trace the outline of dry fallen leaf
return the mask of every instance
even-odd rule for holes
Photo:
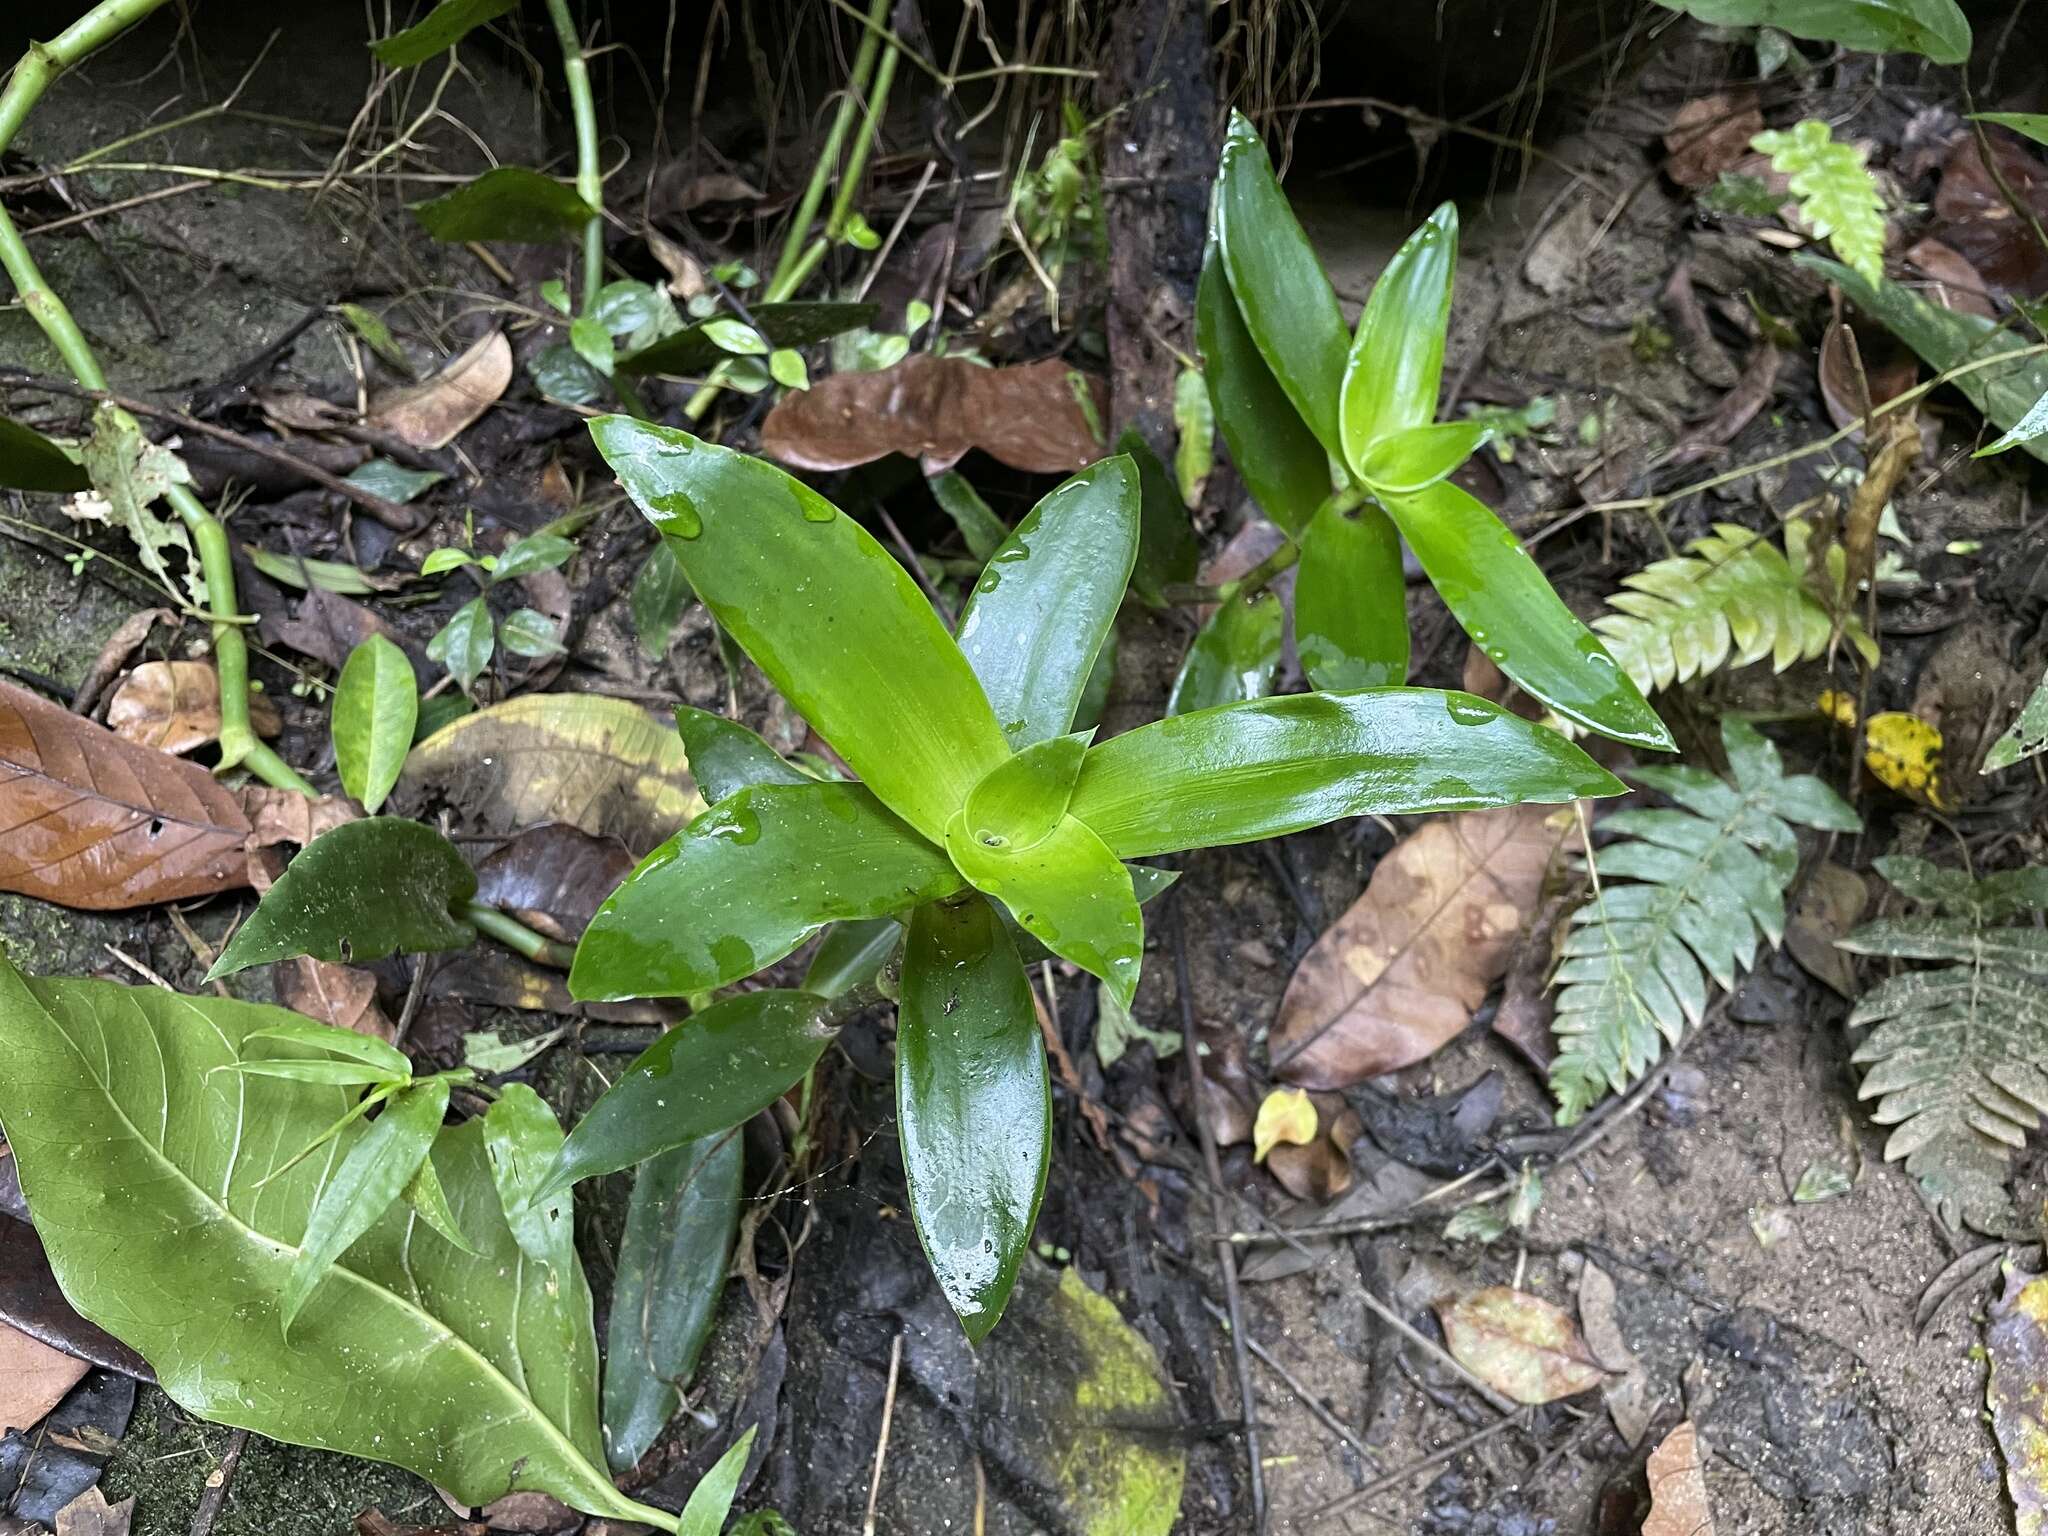
[[[564,822],[594,837],[615,837],[641,857],[705,808],[688,771],[686,755],[674,727],[629,701],[596,694],[528,694],[457,719],[417,746],[408,759],[396,796],[410,809],[434,802],[451,808],[462,831],[501,837],[549,822]]]
[[[1315,1139],[1318,1127],[1317,1110],[1304,1090],[1274,1089],[1262,1100],[1253,1127],[1254,1162],[1263,1162],[1275,1146],[1284,1143],[1297,1146],[1306,1145]]]
[[[366,970],[299,956],[278,966],[275,973],[279,1004],[324,1023],[390,1042],[395,1038],[395,1027],[376,1002],[377,978]]]
[[[338,671],[355,648],[374,634],[380,634],[409,652],[418,670],[419,647],[366,606],[316,586],[303,594],[288,617],[281,610],[263,615],[258,624],[264,636],[322,662]]]
[[[90,1370],[89,1363],[66,1354],[6,1324],[0,1322],[0,1434],[12,1429],[26,1431],[39,1423]]]
[[[1437,1303],[1450,1354],[1470,1372],[1516,1402],[1540,1405],[1599,1387],[1606,1377],[1569,1316],[1557,1307],[1534,1296],[1500,1285]]]
[[[178,617],[170,608],[154,608],[138,612],[122,623],[109,637],[73,696],[70,711],[81,715],[89,713],[101,692],[127,663],[134,650],[141,645],[155,625],[160,622],[175,625]]]
[[[303,847],[325,832],[362,816],[352,801],[342,796],[309,796],[290,790],[248,784],[235,792],[249,823],[245,847],[252,851],[287,842]]]
[[[232,795],[201,767],[128,741],[0,679],[0,887],[75,908],[106,910],[206,895],[247,884],[241,851],[250,826]]]
[[[195,661],[149,661],[136,666],[116,689],[108,704],[106,723],[118,736],[166,753],[182,754],[218,739],[220,723],[219,677],[212,664]],[[260,736],[275,737],[282,731],[282,722],[275,704],[258,692],[249,697],[250,721]]]
[[[1364,1133],[1363,1121],[1338,1094],[1311,1095],[1319,1120],[1319,1132],[1300,1145],[1283,1142],[1271,1147],[1265,1161],[1268,1171],[1294,1198],[1323,1205],[1348,1192],[1355,1177],[1349,1149]]]
[[[603,901],[634,867],[632,851],[615,838],[595,837],[564,823],[550,823],[523,831],[479,862],[477,901],[507,911],[532,928],[562,942],[575,943]]]
[[[2040,1386],[2048,1371],[2048,1278],[2016,1268],[2008,1271],[2005,1291],[1991,1312],[1984,1342],[1990,1365],[1987,1398],[1996,1439],[2006,1464],[2007,1486],[2020,1536],[2037,1536],[2048,1528],[2048,1399]]]
[[[1651,1511],[1642,1528],[1642,1536],[1713,1536],[1713,1526],[1695,1425],[1690,1420],[1680,1423],[1649,1455],[1646,1469],[1652,1502]]]
[[[1679,186],[1694,188],[1712,185],[1722,173],[1750,154],[1750,140],[1765,127],[1755,91],[1716,94],[1690,100],[1679,109],[1662,139],[1668,154],[1665,171]]]
[[[384,397],[373,412],[369,422],[419,449],[440,449],[449,444],[503,396],[514,375],[514,360],[511,346],[502,333],[493,332],[478,341],[432,379]]]
[[[1997,177],[1989,173],[1974,135],[1960,136],[1943,169],[1933,206],[1935,219],[1928,233],[1966,261],[1991,291],[2035,298],[2048,289],[2048,258],[2026,220],[2016,215],[2006,189],[2037,219],[2048,219],[2048,165],[2037,154],[2013,141],[1995,135],[1992,141]]]
[[[1727,444],[1772,401],[1784,351],[1767,338],[1755,345],[1737,382],[1703,419],[1690,428],[1666,458],[1666,464],[1680,465],[1711,457]]]
[[[1984,279],[1966,257],[1941,241],[1928,236],[1904,251],[1904,262],[1929,280],[1929,286],[1922,289],[1922,296],[1948,309],[1989,319],[1996,319],[1996,307],[1987,296],[1987,286]]]
[[[1381,859],[1363,896],[1310,948],[1287,987],[1272,1036],[1273,1069],[1285,1082],[1338,1089],[1424,1059],[1460,1032],[1506,966],[1517,936],[1538,900],[1546,873],[1575,826],[1571,808],[1528,806],[1465,813],[1428,822]]]
[[[128,1536],[135,1504],[133,1495],[110,1507],[98,1487],[94,1485],[56,1513],[56,1536]]]
[[[1805,970],[1842,996],[1852,1000],[1856,994],[1855,979],[1850,957],[1834,945],[1859,922],[1868,900],[1868,889],[1862,875],[1829,860],[1816,867],[1791,909],[1785,931],[1785,947]]]
[[[1086,466],[1106,451],[1099,430],[1106,413],[1107,391],[1103,379],[1077,371],[1057,359],[1009,367],[987,367],[962,359],[919,352],[884,370],[835,374],[784,396],[767,417],[761,431],[762,452],[790,466],[817,471],[847,469],[899,452],[919,459],[927,476],[941,473],[977,447],[1012,468],[1035,473],[1067,473]]]

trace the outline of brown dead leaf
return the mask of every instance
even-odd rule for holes
[[[480,1513],[489,1530],[516,1533],[520,1536],[553,1536],[581,1525],[583,1517],[545,1493],[526,1491],[505,1495],[486,1506]]]
[[[668,275],[667,290],[674,297],[686,300],[708,291],[708,284],[700,264],[680,245],[650,225],[645,229],[645,238],[650,252]]]
[[[104,688],[123,668],[136,648],[140,646],[157,622],[176,624],[176,614],[168,608],[155,608],[138,612],[122,623],[107,640],[73,696],[70,707],[73,713],[84,715],[89,713]]]
[[[0,1434],[10,1429],[28,1431],[41,1421],[83,1377],[90,1368],[89,1363],[66,1354],[6,1324],[0,1322]]]
[[[128,1536],[135,1504],[133,1495],[110,1507],[98,1486],[87,1489],[69,1504],[56,1513],[56,1536]]]
[[[677,732],[635,703],[598,694],[527,694],[458,719],[412,750],[397,792],[403,804],[415,808],[431,803],[451,807],[462,830],[489,836],[509,835],[550,822],[564,822],[594,837],[615,837],[641,857],[703,809]]]
[[[659,999],[612,1003],[579,1003],[570,994],[564,977],[495,946],[481,944],[443,958],[426,983],[428,997],[523,1011],[587,1017],[604,1023],[673,1025],[686,1011],[677,1003]]]
[[[1928,233],[1967,262],[1991,291],[2035,298],[2048,290],[2048,251],[2044,251],[2027,220],[2017,215],[1996,180],[1987,170],[1974,134],[1959,137],[1945,164],[1934,202],[1935,220]],[[2016,142],[1994,134],[1991,146],[2000,177],[2036,219],[2048,220],[2048,163]]]
[[[1284,995],[1271,1041],[1275,1075],[1291,1083],[1322,1088],[1341,1088],[1422,1060],[1459,1033],[1506,966],[1512,947],[1541,892],[1545,875],[1574,827],[1571,808],[1520,806],[1443,817],[1425,824],[1381,859],[1364,894],[1304,957]]]
[[[136,666],[114,692],[106,711],[106,725],[124,739],[168,753],[183,754],[218,739],[220,724],[220,698],[217,672],[211,664],[197,661],[149,661]],[[249,697],[250,721],[260,736],[275,737],[282,731],[282,721],[274,703],[258,692]]]
[[[1873,406],[1882,405],[1913,386],[1918,377],[1919,363],[1910,350],[1882,330],[1837,321],[1825,331],[1819,357],[1819,383],[1823,402],[1836,428],[1852,430],[1852,441],[1862,441],[1862,427]]]
[[[1858,924],[1868,901],[1868,889],[1862,875],[1830,860],[1816,867],[1790,911],[1785,932],[1785,947],[1805,970],[1846,999],[1856,997],[1855,975],[1849,956],[1834,944]]]
[[[1736,384],[1707,415],[1692,427],[1666,458],[1667,464],[1680,465],[1708,458],[1730,442],[1773,398],[1783,352],[1774,342],[1764,338],[1753,349]]]
[[[1252,1105],[1257,1096],[1253,1086],[1243,1036],[1238,1030],[1204,1030],[1200,1033],[1202,1049],[1200,1063],[1204,1103],[1201,1112],[1207,1117],[1213,1138],[1220,1148],[1239,1145],[1252,1141],[1255,1115]]]
[[[675,211],[686,212],[714,203],[758,203],[767,195],[743,178],[729,173],[706,173],[690,178],[674,194]]]
[[[1605,1377],[1568,1314],[1540,1298],[1501,1285],[1438,1302],[1437,1308],[1450,1354],[1465,1368],[1510,1399],[1523,1404],[1540,1404],[1579,1394],[1599,1386]]]
[[[1931,285],[1923,289],[1923,296],[1949,309],[1989,319],[1996,318],[1996,308],[1987,295],[1985,280],[1966,257],[1941,241],[1928,237],[1918,241],[1903,253],[1906,264],[1923,275]]]
[[[303,847],[325,832],[362,816],[352,802],[343,796],[306,796],[295,791],[248,784],[235,792],[248,821],[246,847],[252,851],[288,842]]]
[[[385,397],[371,414],[370,424],[390,432],[417,449],[444,448],[502,397],[514,376],[513,350],[502,333],[494,331],[478,341],[433,378]]]
[[[1714,1530],[1696,1429],[1690,1420],[1680,1423],[1651,1453],[1646,1467],[1652,1503],[1651,1511],[1642,1528],[1642,1536],[1713,1536]]]
[[[1108,407],[1105,381],[1052,359],[1026,365],[989,368],[963,359],[919,352],[885,370],[834,374],[804,391],[787,392],[763,422],[762,452],[790,466],[818,471],[846,469],[898,452],[919,459],[926,475],[940,474],[976,447],[1012,468],[1035,473],[1063,473],[1086,467],[1106,451],[1097,431]]]
[[[250,826],[234,798],[204,768],[130,742],[0,679],[0,888],[77,908],[103,911],[205,895],[247,884],[241,851]]]
[[[522,832],[478,863],[478,901],[507,911],[532,928],[565,943],[575,943],[602,902],[635,866],[634,854],[618,839],[594,837],[564,823],[550,823]]]
[[[1579,1317],[1584,1339],[1593,1358],[1609,1372],[1626,1372],[1636,1365],[1637,1357],[1622,1335],[1617,1314],[1618,1294],[1614,1280],[1599,1265],[1588,1260],[1581,1270],[1578,1297]]]
[[[1725,171],[1750,154],[1750,140],[1765,127],[1754,90],[1716,94],[1691,100],[1680,108],[1662,139],[1667,152],[1666,172],[1676,184],[1690,188],[1708,187]]]
[[[267,421],[282,432],[319,432],[348,426],[354,422],[354,413],[348,408],[311,395],[295,392],[264,393],[259,399],[260,408]]]
[[[275,972],[278,1000],[282,1006],[323,1023],[390,1042],[395,1038],[395,1027],[376,1001],[377,982],[374,973],[301,955],[280,965]]]
[[[380,634],[412,653],[415,647],[370,609],[349,599],[316,586],[303,593],[290,617],[265,615],[258,623],[265,636],[339,671],[353,650],[373,634]]]
[[[1299,1146],[1283,1142],[1272,1147],[1264,1161],[1269,1172],[1294,1198],[1323,1205],[1345,1194],[1355,1178],[1349,1149],[1364,1133],[1363,1122],[1336,1093],[1312,1095],[1320,1124],[1320,1132]]]

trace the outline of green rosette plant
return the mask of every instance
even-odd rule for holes
[[[1140,475],[1128,456],[1108,457],[1054,489],[993,553],[951,635],[897,559],[817,492],[761,461],[622,415],[593,422],[596,444],[712,613],[859,780],[814,779],[734,723],[685,709],[679,721],[709,810],[644,861],[598,911],[577,949],[569,986],[580,1000],[702,996],[750,978],[835,923],[834,950],[862,954],[871,976],[899,925],[897,1113],[913,1219],[946,1297],[975,1341],[997,1322],[1027,1246],[1048,1169],[1051,1120],[1048,1070],[1023,963],[1042,949],[1099,978],[1108,999],[1129,1008],[1146,943],[1141,905],[1171,874],[1129,861],[1282,835],[1353,815],[1434,812],[1618,794],[1623,786],[1564,737],[1466,693],[1384,686],[1249,700],[1174,716],[1099,742],[1071,724],[1137,559]],[[833,987],[755,990],[712,1003],[658,1041],[591,1110],[567,1141],[542,1191],[630,1165],[747,1118],[800,1081],[827,1048],[844,1009],[845,966]]]

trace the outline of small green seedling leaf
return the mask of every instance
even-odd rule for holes
[[[404,68],[420,64],[458,43],[468,32],[514,9],[519,0],[442,0],[420,22],[370,45],[378,60],[390,68]]]
[[[592,314],[576,317],[570,328],[570,346],[598,374],[609,378],[615,369],[616,353],[613,338],[603,321]]]
[[[477,679],[489,664],[495,649],[495,636],[492,616],[485,599],[479,595],[463,605],[429,641],[427,651],[428,658],[442,663],[466,692],[472,690]]]
[[[519,1082],[504,1085],[484,1117],[484,1139],[502,1212],[521,1253],[561,1275],[577,1269],[570,1194],[567,1188],[542,1188],[565,1145],[565,1136],[552,1110],[533,1088]]]
[[[387,458],[378,457],[365,462],[345,477],[348,482],[383,498],[402,505],[410,502],[447,477],[440,471],[408,468]]]
[[[295,1016],[289,1016],[287,1021],[252,1030],[245,1036],[246,1041],[284,1042],[329,1052],[373,1066],[394,1079],[410,1078],[412,1070],[410,1060],[393,1046],[371,1036]]]
[[[1400,685],[1406,681],[1410,652],[1405,578],[1399,533],[1384,511],[1370,502],[1351,507],[1333,501],[1318,512],[1303,538],[1295,591],[1296,644],[1304,673],[1314,688],[1331,691]]]
[[[396,370],[410,377],[413,373],[412,363],[385,320],[373,310],[356,303],[344,302],[335,306],[347,323],[377,357]]]
[[[443,196],[413,205],[413,213],[430,237],[443,242],[490,241],[537,244],[550,244],[584,227],[598,213],[572,187],[524,166],[497,167]]]
[[[84,466],[75,461],[47,437],[8,418],[0,416],[0,487],[43,493],[70,493],[87,490],[92,482]]]
[[[771,376],[776,383],[788,389],[799,390],[809,389],[809,379],[807,367],[801,353],[791,348],[776,348],[769,356],[768,365]]]
[[[471,551],[458,546],[444,546],[430,551],[421,562],[419,573],[422,577],[430,577],[476,563],[475,557]]]
[[[559,534],[543,531],[523,536],[511,542],[497,558],[492,574],[493,584],[542,571],[558,568],[574,556],[577,547],[571,540]]]
[[[1381,438],[1429,423],[1435,418],[1446,341],[1458,245],[1458,221],[1455,206],[1445,202],[1402,245],[1374,285],[1347,354],[1342,393],[1343,458],[1364,479],[1367,453]]]
[[[1049,1075],[1028,982],[1009,935],[987,902],[972,895],[960,902],[922,906],[913,914],[905,955],[897,1050],[898,1125],[913,1221],[942,1291],[973,1343],[983,1339],[1002,1314],[1031,1237],[1050,1161]]]
[[[750,306],[753,334],[769,348],[799,348],[869,325],[879,312],[877,305],[815,301],[787,301]],[[727,317],[714,317],[682,329],[618,360],[618,371],[631,376],[665,374],[689,376],[702,373],[733,354],[718,338],[725,324],[740,324]]]
[[[1166,708],[1171,716],[1268,695],[1272,690],[1282,651],[1285,612],[1277,595],[1269,590],[1244,598],[1233,597],[1222,602],[1198,632],[1177,675]]]
[[[359,964],[400,951],[415,953],[462,948],[474,940],[475,931],[459,914],[476,892],[476,877],[460,853],[434,829],[405,819],[379,817],[346,823],[318,837],[297,855],[208,971],[208,982],[254,966],[302,954],[332,962]]]
[[[1009,536],[1009,531],[967,480],[956,470],[950,470],[930,479],[929,483],[935,498],[957,527],[971,555],[982,563],[988,561]]]
[[[424,1158],[402,1192],[402,1199],[431,1229],[459,1251],[480,1259],[486,1256],[464,1233],[430,1157]]]
[[[750,1428],[725,1452],[693,1490],[676,1526],[678,1536],[718,1536],[723,1529],[748,1459],[756,1429]]]
[[[1186,367],[1176,376],[1173,413],[1177,433],[1174,464],[1176,484],[1181,501],[1188,506],[1198,504],[1214,464],[1215,417],[1208,386],[1199,369]]]
[[[522,607],[506,617],[500,625],[499,638],[508,652],[524,657],[533,658],[564,653],[554,621],[533,608]]]
[[[343,562],[316,559],[294,554],[287,555],[255,546],[243,545],[242,551],[259,571],[279,584],[299,590],[318,589],[346,596],[367,596],[380,590],[380,586],[357,567]]]
[[[616,1171],[742,1123],[773,1102],[807,1073],[835,1036],[824,1020],[825,1000],[806,992],[762,989],[713,1003],[658,1039],[592,1107],[573,1131],[539,1189],[544,1196],[586,1178]]]
[[[373,815],[396,784],[412,742],[418,711],[417,683],[410,661],[394,643],[377,633],[352,650],[340,674],[332,706],[331,731],[342,788]]]

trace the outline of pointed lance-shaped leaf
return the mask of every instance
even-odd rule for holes
[[[960,616],[958,640],[1012,748],[1022,748],[1066,733],[1128,585],[1140,542],[1140,481],[1137,467],[1128,456],[1115,455],[1082,470],[1043,499],[993,554]]]
[[[1274,837],[1342,818],[1368,814],[1413,814],[1528,802],[1553,803],[1625,793],[1625,786],[1560,735],[1469,694],[1426,689],[1388,688],[1257,700],[1162,720],[1094,745],[1086,756],[1068,811],[1095,831],[1118,857],[1126,859]]]
[[[411,746],[418,713],[417,680],[405,652],[381,634],[374,633],[351,652],[342,669],[331,708],[331,731],[338,770],[344,790],[374,815],[395,785]]]
[[[1244,597],[1233,596],[1219,603],[1192,642],[1170,692],[1167,705],[1168,715],[1178,715],[1265,696],[1272,691],[1283,648],[1285,615],[1278,595],[1267,589]]]
[[[888,807],[935,843],[975,782],[1007,754],[1008,747],[975,674],[907,572],[863,529],[806,486],[764,462],[629,417],[611,416],[592,422],[593,439],[637,505],[665,535],[701,600],[774,684]]]
[[[89,489],[91,482],[87,471],[47,437],[9,418],[0,417],[0,487],[36,492],[69,493]]]
[[[1432,422],[1436,414],[1457,256],[1458,222],[1455,206],[1445,202],[1403,244],[1373,286],[1348,351],[1342,385],[1342,457],[1362,479],[1369,449],[1382,438]]]
[[[1050,1160],[1049,1074],[1027,979],[1005,928],[984,898],[970,896],[957,902],[924,905],[913,914],[905,957],[898,1029],[897,1118],[913,1219],[939,1285],[972,1341],[978,1343],[998,1321],[1029,1245]]]
[[[677,728],[683,740],[690,772],[707,804],[715,805],[746,788],[761,784],[803,785],[816,782],[813,777],[782,757],[762,738],[736,721],[685,705],[676,709]]]

